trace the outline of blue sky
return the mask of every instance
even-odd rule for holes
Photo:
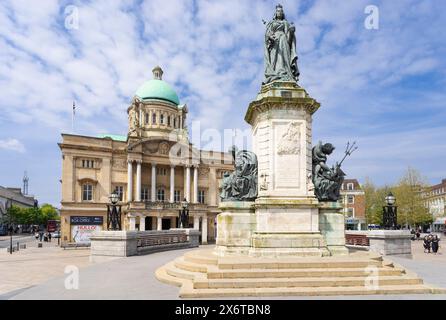
[[[202,129],[248,129],[243,119],[248,105],[259,90],[263,72],[263,19],[270,20],[277,1],[53,1],[49,0],[31,1],[12,0],[0,2],[0,186],[20,186],[25,169],[30,177],[30,190],[40,201],[58,205],[60,198],[61,156],[57,143],[61,141],[60,132],[71,132],[71,103],[77,100],[76,133],[87,135],[106,133],[125,134],[127,129],[126,110],[135,91],[146,80],[152,78],[151,69],[158,64],[165,70],[164,79],[174,86],[183,102],[189,105],[189,121],[199,121]],[[433,184],[446,177],[444,166],[446,133],[445,46],[446,4],[443,0],[421,1],[414,0],[380,1],[345,0],[303,1],[282,1],[288,20],[296,24],[301,86],[322,104],[313,121],[313,141],[330,141],[338,147],[331,161],[341,158],[345,142],[356,140],[360,148],[344,164],[349,178],[357,177],[363,182],[366,176],[379,185],[395,183],[408,166],[416,168]],[[379,30],[365,29],[365,8],[372,4],[379,8]],[[78,13],[78,28],[66,28],[66,20],[73,16],[70,5],[74,5]]]

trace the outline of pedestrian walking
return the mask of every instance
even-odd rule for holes
[[[430,253],[431,248],[431,244],[429,236],[426,235],[424,238],[423,247],[424,245],[424,250],[425,254],[427,250],[427,253]]]
[[[51,232],[48,232],[48,241],[51,242],[51,238],[52,238]]]
[[[39,231],[39,239],[41,243],[42,241],[44,236],[44,232],[43,231]]]
[[[432,250],[434,254],[437,254],[439,247],[439,242],[440,240],[438,236],[436,235],[434,235],[432,239]]]

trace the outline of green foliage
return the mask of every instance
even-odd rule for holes
[[[428,210],[424,205],[422,197],[422,191],[426,188],[427,184],[419,172],[412,168],[408,168],[397,184],[392,186],[376,187],[368,178],[363,186],[365,192],[366,206],[366,216],[368,224],[382,224],[382,218],[383,206],[385,206],[385,198],[390,191],[394,194],[398,208],[398,225],[415,227],[415,226],[427,223],[431,223],[433,219]]]
[[[7,214],[3,221],[3,223],[9,224],[10,223],[17,225],[45,225],[50,220],[59,220],[60,218],[58,215],[56,208],[49,204],[45,204],[39,208],[25,208],[14,206],[8,209]]]

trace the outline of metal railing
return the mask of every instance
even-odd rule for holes
[[[137,237],[137,248],[146,247],[150,247],[164,245],[180,243],[184,243],[188,242],[188,238],[186,233],[181,231],[148,231],[144,232],[138,232]]]

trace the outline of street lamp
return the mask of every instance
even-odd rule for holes
[[[10,254],[14,253],[13,252],[13,231],[12,218],[12,214],[10,208],[11,210],[12,206],[11,200],[8,199],[5,204],[5,209],[6,211],[9,215],[9,226],[8,230],[10,234]]]
[[[117,231],[122,230],[121,225],[121,205],[117,205],[117,202],[118,204],[120,198],[118,194],[114,193],[113,193],[109,196],[110,202],[110,204],[107,204],[107,229],[110,230]]]
[[[185,198],[181,203],[181,208],[179,211],[179,216],[180,228],[187,228],[188,224],[189,216],[189,204]]]
[[[395,205],[396,201],[396,199],[392,192],[388,192],[390,193],[385,197],[386,204],[387,205],[383,207],[383,225],[384,229],[389,230],[396,230],[397,228],[397,206]]]

